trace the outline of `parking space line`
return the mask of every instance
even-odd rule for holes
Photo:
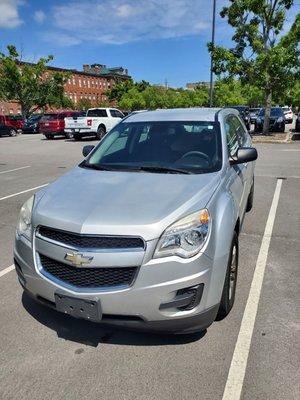
[[[25,193],[39,189],[48,185],[48,183],[35,187],[29,189],[16,193],[0,198],[0,201],[8,199]]]
[[[0,272],[0,278],[11,271],[14,270],[15,266],[13,265],[10,266],[1,271]]]
[[[21,167],[9,170],[3,171],[0,172],[0,174],[3,174],[16,171],[24,169],[30,168],[30,166],[23,166],[25,167]]]
[[[278,179],[275,190],[264,233],[250,289],[244,313],[234,351],[222,400],[240,400],[244,380],[250,348],[254,326],[256,318],[263,281],[272,234],[283,179]]]

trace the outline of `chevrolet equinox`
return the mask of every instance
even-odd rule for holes
[[[71,316],[96,322],[155,332],[189,333],[206,329],[213,321],[222,319],[231,311],[235,296],[238,266],[238,240],[245,213],[252,208],[254,185],[254,161],[257,157],[256,149],[251,146],[251,138],[237,110],[231,109],[215,109],[195,108],[148,111],[130,115],[117,124],[95,147],[86,145],[83,149],[84,160],[76,167],[34,195],[22,206],[16,232],[14,260],[19,281],[25,291],[38,302]]]

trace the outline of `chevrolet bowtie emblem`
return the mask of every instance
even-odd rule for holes
[[[85,256],[83,254],[79,253],[66,253],[65,258],[64,256],[65,260],[66,260],[70,262],[75,266],[80,267],[86,264],[90,264],[93,259],[93,257]]]

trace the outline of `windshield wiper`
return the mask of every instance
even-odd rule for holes
[[[111,168],[110,167],[98,164],[89,164],[88,162],[84,162],[80,164],[80,166],[86,168],[98,170],[109,171],[115,170]]]
[[[170,173],[189,174],[193,173],[189,171],[188,170],[170,167],[158,166],[147,165],[145,166],[141,165],[143,166],[139,166],[139,169],[145,171],[150,172],[165,173],[163,172]]]

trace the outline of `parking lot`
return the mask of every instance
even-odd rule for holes
[[[272,144],[256,144],[259,156],[256,166],[254,210],[246,216],[240,239],[240,260],[238,284],[234,308],[226,320],[214,323],[205,333],[186,336],[154,335],[124,331],[70,318],[37,304],[23,294],[12,266],[14,233],[20,207],[34,192],[66,172],[82,159],[81,150],[84,144],[96,144],[93,140],[74,141],[62,139],[46,140],[40,135],[20,135],[16,137],[0,137],[0,327],[0,399],[140,399],[213,399],[282,400],[299,399],[300,387],[300,322],[299,260],[300,256],[300,143]]]

